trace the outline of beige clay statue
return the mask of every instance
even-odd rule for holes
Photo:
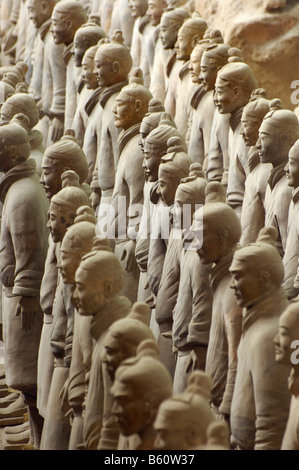
[[[261,228],[265,226],[265,196],[268,179],[271,169],[271,164],[263,164],[260,162],[258,149],[255,147],[258,140],[258,131],[264,117],[269,111],[269,101],[266,96],[266,91],[263,89],[258,89],[253,91],[250,99],[247,105],[243,108],[241,120],[242,126],[242,136],[247,147],[249,147],[248,155],[249,173],[245,182],[245,188],[241,218],[242,234],[240,244],[244,245],[255,241]]]
[[[209,280],[211,266],[201,264],[197,254],[190,244],[190,228],[195,211],[205,203],[205,188],[207,183],[200,165],[194,162],[190,167],[189,176],[181,180],[175,195],[174,220],[174,227],[178,224],[182,232],[182,242],[179,263],[179,269],[177,292],[169,300],[173,297],[175,301],[172,306],[173,323],[172,328],[172,343],[177,356],[174,378],[173,390],[174,394],[183,392],[187,385],[189,374],[194,368],[205,370],[205,366],[210,327],[213,296]],[[196,364],[188,365],[191,351],[196,352]],[[163,287],[163,283],[158,294],[156,305],[158,305],[158,300]]]
[[[141,69],[137,69],[132,72],[129,85],[123,88],[116,99],[116,105],[114,111],[114,121],[117,128],[122,130],[118,138],[119,154],[119,160],[116,170],[114,187],[111,200],[111,209],[113,209],[113,217],[109,225],[110,236],[108,231],[108,238],[115,240],[115,252],[126,272],[125,284],[123,294],[133,302],[137,300],[137,294],[139,278],[139,270],[135,258],[136,237],[139,229],[139,221],[135,211],[139,211],[139,218],[142,214],[143,194],[145,179],[143,167],[143,153],[139,143],[140,137],[139,133],[141,121],[148,111],[148,106],[152,96],[149,90],[143,84],[143,79]]]
[[[16,114],[10,122],[0,127],[1,155],[1,166],[0,171],[4,173],[0,183],[1,189],[1,201],[3,205],[1,223],[1,241],[3,248],[1,255],[1,280],[3,287],[2,301],[3,321],[3,335],[5,346],[5,362],[6,382],[10,387],[23,392],[29,412],[30,428],[35,447],[38,449],[42,427],[42,419],[36,408],[38,351],[42,325],[42,319],[39,298],[45,260],[47,252],[47,220],[48,202],[39,182],[39,178],[36,172],[36,162],[30,158],[31,149],[27,129],[29,125],[29,120],[24,114]]]
[[[154,425],[156,436],[154,448],[158,450],[189,450],[197,446],[204,445],[207,441],[207,431],[209,426],[214,422],[215,418],[211,409],[209,401],[212,385],[211,379],[202,371],[195,371],[189,378],[187,387],[183,393],[175,395],[163,401],[159,408]]]
[[[172,380],[167,370],[159,360],[157,344],[151,340],[145,340],[140,343],[137,349],[136,357],[130,358],[121,363],[115,374],[115,379],[111,389],[114,400],[112,412],[116,419],[121,431],[121,435],[128,437],[137,434],[139,440],[138,447],[127,450],[152,450],[154,445],[155,435],[154,424],[160,404],[172,395]]]
[[[249,102],[252,91],[257,88],[257,82],[250,67],[242,61],[235,61],[234,55],[228,59],[228,64],[221,68],[218,73],[215,85],[215,99],[217,108],[220,114],[230,114],[229,157],[229,166],[227,188],[227,202],[235,210],[240,218],[241,213],[245,187],[245,181],[249,172],[248,165],[248,149],[240,133],[242,108]]]
[[[68,376],[72,352],[72,344],[74,313],[74,307],[71,301],[72,291],[72,285],[64,283],[62,277],[59,276],[53,307],[53,323],[50,338],[50,343],[51,349],[54,359],[54,367],[48,399],[41,442],[41,450],[67,450],[69,446],[70,429],[70,423],[69,418],[65,416],[65,411],[62,406],[60,392]],[[56,194],[51,199],[49,211],[49,220],[48,224],[53,241],[59,248],[68,227],[73,225],[77,209],[81,207],[89,204],[89,197],[85,191],[79,187],[79,178],[77,174],[70,170],[68,170],[61,175],[62,185],[62,189]]]
[[[210,140],[211,130],[215,113],[214,93],[214,89],[218,70],[226,64],[228,60],[228,51],[230,46],[226,44],[213,43],[213,39],[209,39],[209,44],[205,44],[205,39],[194,48],[191,56],[194,56],[195,49],[204,49],[200,58],[200,62],[199,66],[200,72],[199,78],[202,80],[202,84],[205,92],[193,112],[188,151],[190,156],[193,161],[199,161],[205,170],[208,166],[208,154],[210,146]]]
[[[288,224],[288,212],[292,196],[292,192],[291,188],[288,184],[288,179],[285,173],[284,168],[288,161],[288,156],[290,149],[299,136],[299,128],[297,116],[291,110],[283,109],[281,101],[276,99],[270,102],[270,111],[265,116],[259,129],[259,138],[256,146],[259,151],[259,155],[261,163],[271,163],[273,168],[270,173],[265,195],[265,226],[273,226],[277,229],[279,234],[277,244],[280,255],[283,257],[286,247]]]
[[[190,15],[186,9],[182,8],[174,8],[168,7],[161,16],[160,27],[160,35],[156,48],[153,69],[151,76],[150,90],[155,98],[159,99],[164,103],[169,83],[169,79],[171,72],[176,60],[176,52],[175,45],[177,41],[177,34],[179,29],[187,18],[190,18]]]
[[[52,330],[53,318],[53,304],[57,285],[58,277],[57,259],[59,255],[58,248],[49,235],[49,246],[45,266],[44,274],[41,285],[40,296],[41,307],[44,315],[44,321],[39,351],[38,366],[38,408],[41,415],[45,416],[49,391],[53,370],[53,356],[50,347],[50,335]],[[42,175],[40,181],[49,200],[62,189],[62,183],[61,176],[64,171],[71,170],[75,171],[79,177],[79,181],[82,186],[88,175],[88,166],[85,155],[72,134],[70,132],[55,143],[47,148],[44,154],[42,165]]]
[[[83,424],[83,441],[80,446],[85,449],[96,450],[99,446],[103,449],[108,450],[116,449],[118,444],[119,431],[115,423],[110,418],[105,423],[104,408],[104,403],[110,400],[109,391],[111,385],[108,372],[103,366],[104,362],[104,335],[113,322],[125,317],[130,312],[131,304],[127,298],[119,295],[124,285],[125,273],[116,255],[112,252],[107,239],[96,238],[93,250],[82,258],[75,276],[76,287],[73,296],[73,301],[79,315],[86,316],[91,316],[90,332],[94,343]],[[103,395],[105,390],[107,394]]]
[[[299,183],[298,176],[299,139],[297,140],[292,147],[289,152],[288,162],[284,169],[288,180],[288,184],[292,189],[292,199],[290,203],[288,219],[288,229],[285,253],[283,259],[285,273],[283,285],[287,291],[288,297],[289,299],[297,297],[299,293],[298,276],[298,234],[297,215],[298,203],[297,196]]]
[[[39,130],[35,128],[39,121],[39,110],[34,100],[31,96],[24,93],[17,93],[7,99],[1,109],[1,123],[9,122],[15,114],[22,113],[26,115],[29,119],[29,127],[28,131],[31,148],[31,152],[30,157],[34,159],[36,163],[36,169],[38,174],[41,175],[42,169],[42,160],[44,151],[43,140],[43,135]]]
[[[128,84],[128,76],[132,66],[132,58],[127,47],[123,45],[123,38],[121,32],[117,31],[110,41],[101,43],[95,55],[95,61],[97,77],[99,87],[105,88],[99,98],[99,104],[94,111],[94,113],[100,113],[96,117],[95,122],[101,127],[96,131],[98,142],[96,148],[95,168],[94,171],[97,175],[98,186],[101,191],[101,205],[110,204],[115,181],[115,172],[119,156],[118,139],[120,131],[115,125],[113,111],[115,107],[117,97],[122,88]],[[102,233],[107,232],[106,221],[104,217],[102,222],[99,215],[99,225]]]
[[[88,378],[91,365],[92,347],[92,339],[90,331],[90,327],[91,317],[80,316],[75,308],[74,312],[73,327],[71,323],[67,328],[65,355],[70,367],[68,378],[64,386],[64,393],[62,397],[64,409],[69,409],[68,415],[71,422],[71,429],[68,450],[76,450],[78,445],[82,443],[83,416],[82,416],[85,396],[88,385]],[[96,218],[92,209],[88,206],[81,206],[76,212],[76,216],[73,224],[67,230],[61,243],[60,256],[58,267],[64,283],[73,286],[75,283],[75,274],[78,267],[83,256],[91,251],[95,235],[96,225]]]
[[[280,316],[279,321],[278,332],[274,339],[275,351],[275,358],[277,362],[291,368],[290,374],[288,378],[288,387],[291,394],[291,401],[287,425],[284,433],[281,448],[281,450],[299,450],[298,405],[298,344],[299,331],[298,328],[299,324],[298,319],[298,301],[293,301],[288,306],[284,312]]]
[[[194,233],[194,247],[197,251],[201,263],[205,265],[212,264],[210,279],[213,295],[212,316],[205,371],[212,378],[213,386],[211,393],[211,400],[215,413],[227,419],[229,418],[237,365],[237,350],[241,334],[242,312],[230,288],[231,278],[229,268],[241,234],[240,222],[234,210],[225,203],[225,189],[220,183],[210,182],[206,187],[206,194],[205,205],[195,213],[193,224],[191,229]],[[196,360],[196,355],[192,353],[191,360]]]
[[[245,450],[271,450],[280,449],[283,436],[287,421],[290,402],[290,395],[287,385],[287,379],[289,372],[289,368],[275,362],[275,352],[273,340],[278,328],[279,317],[288,305],[286,294],[281,284],[283,280],[284,270],[281,258],[276,248],[277,230],[273,227],[266,227],[261,230],[255,243],[249,244],[236,250],[230,269],[232,277],[231,287],[236,297],[238,305],[244,309],[243,314],[242,336],[238,350],[238,366],[231,408],[231,441],[233,446]]]
[[[87,22],[87,15],[81,3],[74,0],[62,0],[57,3],[54,8],[51,19],[52,23],[51,30],[52,28],[53,39],[55,44],[64,44],[65,48],[63,52],[63,58],[66,65],[65,103],[64,130],[71,128],[74,115],[76,110],[77,100],[77,87],[79,79],[80,67],[76,67],[75,60],[72,51],[75,33],[83,24]]]

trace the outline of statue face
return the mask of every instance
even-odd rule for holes
[[[60,259],[57,267],[60,271],[62,277],[65,284],[75,284],[75,274],[78,267],[80,263],[81,255],[78,251],[73,249],[71,245],[71,242],[68,237],[64,237],[62,246],[60,252]]]
[[[93,188],[90,197],[91,205],[95,213],[100,203],[101,197],[101,192],[100,188]]]
[[[162,16],[160,26],[160,37],[162,45],[164,49],[173,49],[175,45],[177,38],[177,32],[178,28],[176,24],[174,22],[170,21]]]
[[[136,113],[135,100],[131,100],[125,93],[120,93],[116,100],[116,105],[113,111],[114,113],[114,123],[117,128],[121,128],[125,130],[129,129],[131,126],[140,121]]]
[[[273,167],[287,160],[290,147],[288,143],[287,137],[280,134],[278,129],[268,125],[266,121],[264,120],[261,125],[259,131],[259,137],[256,146],[258,148],[260,161],[263,163],[272,163]]]
[[[190,67],[189,65],[190,71],[191,79],[193,83],[200,83],[200,77],[199,79],[201,72],[201,54],[196,50],[195,50],[191,53],[190,60]]]
[[[33,0],[28,0],[27,2],[27,6],[29,17],[29,18],[33,23],[37,29],[48,19],[51,17],[51,11],[50,9],[47,1]]]
[[[179,186],[175,194],[174,213],[174,223],[177,227],[182,228],[191,228],[192,220],[195,209],[196,202],[192,201],[189,196],[188,192],[182,191]]]
[[[104,276],[99,277],[98,274],[96,277],[91,271],[87,271],[80,266],[79,267],[76,272],[75,277],[75,281],[76,285],[73,296],[73,302],[79,314],[83,316],[94,315],[101,309],[105,306],[106,302],[105,287],[105,280]]]
[[[215,98],[214,98],[216,106],[220,114],[226,114],[231,113],[239,109],[240,97],[240,91],[237,87],[233,87],[228,84],[223,84],[223,81],[218,78],[217,77],[215,85]]]
[[[51,202],[49,212],[49,218],[47,226],[50,230],[51,235],[54,242],[55,243],[61,242],[66,232],[67,228],[73,224],[75,214],[70,214],[70,209],[58,205],[57,203]]]
[[[174,203],[175,195],[180,179],[175,175],[173,175],[163,171],[163,170],[160,165],[158,174],[159,178],[159,190],[162,201],[168,206],[170,206]]]
[[[95,58],[95,71],[97,78],[98,85],[102,87],[106,87],[111,85],[115,83],[113,79],[113,61],[108,58],[104,56],[99,52],[97,52]]]
[[[129,436],[136,433],[137,434],[143,430],[147,426],[145,418],[145,413],[144,409],[145,405],[145,401],[141,394],[135,388],[134,390],[129,385],[121,383],[116,379],[114,383],[112,391],[114,398],[114,402],[112,408],[112,413],[118,423],[121,433],[125,436]]]
[[[234,258],[229,270],[231,274],[232,278],[230,287],[234,290],[234,293],[239,307],[247,307],[264,293],[267,291],[261,283],[259,275],[260,273],[253,269],[254,268],[249,269],[248,264],[240,261]]]
[[[209,91],[214,89],[217,76],[217,66],[211,59],[206,57],[204,53],[201,59],[201,75],[202,81],[206,91]]]
[[[153,182],[154,182],[158,180],[158,171],[161,160],[161,157],[159,153],[159,149],[156,147],[146,142],[146,140],[145,139],[144,150],[144,154],[143,167],[145,170],[145,175],[148,181]]]
[[[60,14],[56,13],[54,8],[54,10],[52,16],[52,24],[51,29],[54,43],[57,44],[63,44],[68,45],[72,42],[74,34],[74,31],[72,30],[71,23],[69,20],[65,19],[61,19]]]
[[[176,422],[168,415],[167,417],[163,416],[163,410],[161,411],[159,410],[154,426],[156,437],[154,443],[154,449],[159,450],[188,450],[189,448],[186,443],[184,437],[184,432],[183,425],[180,426],[180,423]]]
[[[112,382],[114,382],[115,374],[116,370],[120,365],[127,357],[128,355],[123,349],[118,339],[115,338],[111,332],[108,332],[106,336],[104,341],[105,355],[105,361],[107,370],[110,378]]]
[[[178,32],[177,37],[177,41],[175,45],[176,52],[176,56],[178,60],[189,60],[193,49],[194,43],[194,39],[193,37],[185,28],[181,27]]]
[[[82,63],[82,71],[81,76],[85,84],[87,89],[93,89],[97,88],[98,84],[97,80],[97,76],[94,70],[95,65],[94,60],[90,58],[84,57]]]
[[[195,215],[193,223],[191,227],[191,231],[193,232],[194,236],[193,246],[196,250],[202,264],[207,265],[207,264],[216,263],[227,253],[227,245],[225,239],[222,238],[220,234],[220,228],[216,227],[212,227],[209,223],[203,220],[203,214],[202,210],[198,210]]]
[[[147,11],[148,5],[146,0],[129,0],[128,3],[128,5],[134,18],[140,17],[145,15],[146,11]]]
[[[157,26],[160,22],[163,11],[166,6],[161,0],[149,0],[148,5],[147,15],[148,15],[150,22],[153,26]]]
[[[255,145],[258,139],[258,133],[260,122],[252,116],[248,115],[247,114],[245,110],[244,109],[241,120],[242,126],[241,134],[246,145],[247,146],[251,146]]]
[[[285,170],[288,180],[288,184],[290,187],[297,188],[299,185],[299,149],[294,147],[292,147],[289,153],[288,163],[287,164],[285,168]]]
[[[63,169],[56,165],[53,160],[44,155],[42,162],[42,172],[41,176],[40,181],[46,193],[47,199],[51,199],[54,194],[58,193],[61,189],[61,176]]]
[[[291,363],[290,359],[292,354],[295,350],[290,347],[294,339],[290,330],[287,326],[283,326],[280,321],[278,332],[274,339],[275,351],[275,358],[276,362],[286,365],[290,365]]]

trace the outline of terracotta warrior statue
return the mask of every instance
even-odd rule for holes
[[[205,32],[208,26],[204,19],[195,11],[191,18],[187,18],[179,29],[177,36],[177,42],[175,46],[176,50],[176,62],[173,67],[169,79],[170,84],[165,99],[165,108],[173,117],[179,130],[183,136],[188,141],[188,133],[189,123],[192,113],[192,109],[190,103],[191,96],[196,86],[192,81],[189,66],[190,56],[194,47],[198,41],[202,40]]]
[[[33,52],[32,76],[29,85],[29,94],[31,94],[37,103],[41,114],[41,121],[38,127],[44,136],[43,142],[45,146],[49,145],[48,138],[48,132],[51,120],[54,119],[56,108],[56,113],[64,113],[64,106],[65,84],[65,66],[62,55],[63,54],[64,44],[54,44],[52,35],[50,30],[51,22],[51,17],[56,0],[28,0],[26,3],[30,20],[37,30]],[[49,114],[52,107],[53,115]]]
[[[160,27],[159,27],[162,15],[167,6],[166,0],[148,0],[148,6],[147,15],[149,19],[149,27],[145,30],[144,47],[144,53],[140,62],[140,68],[142,69],[144,76],[144,82],[146,86],[150,87],[151,78],[153,70],[154,61],[157,50],[160,46],[159,41]]]
[[[292,188],[292,199],[290,203],[288,219],[288,229],[285,253],[283,259],[285,273],[283,285],[287,292],[289,299],[297,297],[299,293],[298,274],[298,233],[297,215],[298,205],[297,196],[299,183],[298,174],[299,143],[298,139],[291,148],[289,152],[288,161],[287,165],[285,166],[285,170],[288,181],[288,185]]]
[[[231,287],[234,291],[239,307],[244,308],[243,315],[242,336],[238,350],[238,366],[231,408],[231,444],[239,449],[248,450],[271,450],[280,449],[283,436],[287,421],[290,402],[290,396],[287,385],[287,377],[289,373],[289,368],[275,362],[275,352],[273,340],[278,328],[279,317],[286,308],[288,303],[285,291],[281,284],[283,280],[284,270],[283,264],[276,247],[277,230],[273,227],[266,227],[261,230],[255,243],[249,244],[236,250],[230,269],[232,277]]]
[[[98,45],[87,48],[82,59],[82,66],[81,79],[84,84],[81,90],[75,115],[74,116],[72,127],[75,131],[76,139],[82,149],[85,141],[84,150],[88,159],[90,170],[90,175],[86,182],[90,183],[95,162],[95,151],[91,147],[86,152],[87,146],[87,142],[89,141],[89,137],[85,137],[87,130],[89,120],[93,110],[97,102],[100,90],[98,86],[96,74],[94,70],[95,68],[95,64],[94,60]],[[91,154],[94,158],[90,157]]]
[[[175,305],[176,296],[178,287],[180,270],[180,256],[183,245],[182,235],[182,231],[175,226],[172,227],[171,216],[168,222],[165,217],[164,223],[168,223],[170,232],[168,238],[165,242],[167,246],[163,264],[160,282],[156,296],[155,309],[155,318],[160,330],[158,342],[160,350],[160,354],[161,360],[173,377],[174,373],[176,357],[173,353],[171,332],[172,328],[172,311]],[[169,210],[174,206],[176,191],[182,179],[188,177],[191,161],[185,152],[184,147],[178,137],[171,137],[167,143],[168,149],[166,155],[162,157],[158,173],[158,181],[160,198],[162,204],[167,206]],[[162,226],[162,230],[166,228]]]
[[[35,128],[39,121],[39,109],[34,99],[29,95],[25,93],[17,93],[7,98],[1,109],[1,123],[9,122],[13,116],[19,113],[25,114],[29,119],[29,127],[28,132],[31,149],[30,157],[34,159],[36,163],[36,170],[40,177],[42,170],[42,160],[44,151],[43,140],[43,135],[39,130]]]
[[[248,149],[240,133],[241,125],[241,116],[243,107],[247,104],[250,98],[252,91],[257,88],[257,83],[250,67],[238,59],[235,61],[234,55],[228,59],[228,64],[221,68],[218,73],[215,85],[215,99],[217,108],[220,114],[230,114],[229,149],[229,165],[227,187],[227,202],[235,210],[239,217],[241,216],[242,206],[244,195],[246,177],[249,173],[248,160]]]
[[[93,91],[97,86],[96,76],[94,73],[95,64],[94,63],[94,58],[97,48],[95,47],[101,39],[106,37],[106,34],[98,23],[89,20],[88,22],[83,24],[76,32],[74,37],[73,50],[75,64],[80,70],[80,77],[77,86],[77,104],[73,120],[71,127],[76,130],[76,137],[79,144],[82,147],[88,116],[86,112],[85,107],[93,92]],[[91,70],[90,75],[90,83],[86,84],[85,76],[89,69]],[[89,52],[85,57],[85,55],[88,50]]]
[[[177,41],[177,34],[179,29],[187,18],[190,18],[190,15],[186,9],[182,8],[176,8],[168,7],[161,16],[160,27],[160,35],[156,48],[153,69],[151,77],[150,89],[154,97],[159,99],[164,103],[169,83],[169,77],[176,59],[176,52],[175,45]]]
[[[194,368],[205,370],[206,355],[210,328],[213,295],[209,281],[209,277],[211,266],[201,264],[197,254],[190,244],[190,229],[195,211],[205,203],[205,190],[207,182],[204,177],[204,173],[198,163],[193,163],[190,167],[189,176],[181,180],[176,192],[173,219],[174,217],[174,227],[178,226],[182,231],[182,240],[179,262],[179,272],[176,282],[176,291],[170,298],[174,298],[172,313],[173,322],[172,329],[172,345],[177,357],[176,362],[173,388],[174,394],[181,393],[186,389],[188,377]],[[196,363],[190,365],[190,355],[192,351],[196,356]],[[158,293],[157,304],[160,293],[163,289],[163,283]],[[163,270],[166,262],[166,257]]]
[[[79,315],[86,316],[91,316],[90,331],[94,343],[83,424],[83,440],[80,446],[85,449],[96,450],[99,445],[102,449],[111,450],[117,448],[119,431],[115,423],[110,417],[104,415],[104,405],[112,399],[109,393],[111,383],[107,369],[103,367],[104,361],[104,338],[109,327],[116,321],[127,316],[131,308],[131,304],[129,300],[119,294],[123,288],[125,273],[116,255],[112,252],[107,239],[97,237],[94,242],[94,246],[91,252],[82,257],[79,267],[76,272],[75,277],[76,286],[73,295],[73,301]]]
[[[55,44],[64,44],[63,58],[66,65],[65,102],[64,129],[66,130],[72,127],[72,123],[76,109],[77,103],[77,89],[80,73],[80,67],[76,67],[74,56],[72,53],[74,38],[76,32],[83,24],[87,22],[87,15],[81,3],[75,0],[63,0],[56,3],[51,18],[52,22],[51,31],[52,29],[53,39]]]
[[[60,392],[68,377],[71,357],[72,353],[72,343],[74,316],[74,307],[71,301],[72,291],[73,286],[69,284],[65,284],[61,276],[58,276],[58,282],[53,307],[53,324],[50,339],[51,350],[54,358],[54,367],[49,394],[41,442],[41,450],[67,450],[69,446],[70,430],[71,430],[69,417],[66,417],[61,403]],[[61,175],[62,183],[62,189],[56,194],[51,199],[49,211],[49,220],[48,224],[53,241],[56,245],[60,245],[68,227],[73,225],[78,208],[90,204],[89,197],[85,191],[79,187],[79,178],[77,174],[70,170],[68,170]]]
[[[265,195],[268,179],[271,169],[271,164],[261,164],[259,157],[259,152],[255,145],[258,139],[258,132],[264,117],[269,111],[269,105],[270,101],[268,100],[264,89],[258,89],[253,91],[250,99],[247,105],[243,108],[241,120],[242,126],[241,132],[246,146],[249,147],[248,155],[249,173],[245,182],[245,188],[241,218],[242,234],[240,243],[244,245],[255,241],[261,228],[265,226],[265,206],[264,208]]]
[[[204,171],[208,166],[208,154],[210,146],[210,142],[211,130],[215,112],[214,89],[218,70],[226,64],[228,60],[228,52],[230,45],[219,43],[214,44],[211,38],[204,49],[205,42],[202,45],[203,51],[200,62],[200,77],[205,92],[193,112],[188,151],[193,161],[197,161],[203,165]],[[196,47],[200,47],[201,41]]]
[[[137,348],[136,356],[123,361],[116,372],[114,382],[111,389],[114,400],[112,412],[120,428],[121,435],[128,437],[137,434],[139,441],[138,446],[127,450],[152,450],[154,445],[155,435],[154,424],[159,407],[162,402],[171,396],[172,392],[172,380],[167,370],[159,360],[157,344],[152,340],[143,340]]]
[[[84,402],[88,384],[92,353],[92,337],[90,331],[91,316],[80,316],[75,308],[74,310],[73,325],[72,318],[68,318],[68,321],[65,340],[65,356],[64,361],[69,367],[69,373],[63,389],[64,391],[63,396],[58,398],[64,410],[68,408],[68,416],[71,421],[71,429],[69,439],[68,450],[77,450],[77,446],[82,443],[83,419],[82,415],[84,407]],[[61,243],[60,256],[58,267],[64,284],[74,286],[75,282],[75,274],[78,267],[83,256],[91,251],[95,235],[96,225],[96,219],[94,211],[87,205],[79,207],[76,212],[76,216],[73,225],[68,227]]]
[[[35,161],[30,158],[31,149],[27,129],[29,125],[29,119],[24,114],[17,114],[6,124],[0,126],[1,166],[0,170],[3,174],[0,184],[1,201],[3,205],[1,220],[1,239],[2,247],[0,263],[1,267],[1,281],[3,286],[2,301],[5,372],[7,385],[23,393],[28,408],[31,433],[35,447],[39,448],[40,437],[43,423],[36,406],[37,388],[37,368],[39,344],[42,327],[42,318],[40,304],[40,291],[47,251],[47,220],[48,202],[40,184]]]
[[[150,194],[152,187],[157,183],[154,181],[149,181],[146,176],[143,193],[143,210],[136,239],[135,258],[140,271],[137,301],[145,301],[150,295],[150,291],[147,276],[147,264],[150,239],[151,225],[151,209],[152,205],[150,199]],[[150,132],[158,126],[161,119],[162,115],[166,116],[164,107],[160,101],[154,98],[149,103],[148,112],[143,119],[140,126],[140,139],[139,144],[143,152],[145,141]],[[175,124],[169,114],[168,119],[173,122],[175,128]]]
[[[113,34],[115,30],[121,30],[123,34],[124,40],[124,44],[130,49],[132,42],[132,36],[135,19],[132,14],[131,10],[129,6],[129,0],[114,0],[112,9],[110,26],[108,34],[109,38]]]
[[[128,0],[128,7],[130,8],[132,17],[135,19],[133,27],[131,45],[130,50],[133,62],[133,68],[140,67],[143,56],[145,52],[145,40],[147,36],[147,32],[152,28],[149,22],[149,17],[147,16],[148,2],[147,0]],[[145,84],[148,86],[148,83]]]
[[[115,181],[115,172],[119,156],[118,137],[121,129],[115,127],[113,111],[115,107],[117,97],[121,89],[128,84],[128,76],[132,66],[132,58],[127,47],[123,45],[123,38],[121,32],[117,31],[109,43],[104,40],[98,49],[95,56],[95,61],[98,84],[103,90],[99,97],[97,108],[93,112],[97,114],[96,120],[97,126],[94,131],[97,138],[97,149],[94,172],[96,172],[98,184],[101,191],[101,205],[110,204]],[[99,220],[100,229],[102,233],[107,232],[106,221],[104,217],[103,220]]]
[[[225,201],[225,189],[219,182],[209,182],[206,187],[205,205],[195,213],[191,229],[194,234],[194,249],[196,249],[201,263],[205,265],[212,265],[210,279],[213,295],[212,315],[205,370],[214,383],[211,392],[211,401],[215,413],[228,420],[230,413],[231,403],[237,367],[237,350],[241,335],[242,311],[238,305],[235,297],[230,289],[231,279],[229,268],[241,234],[241,225],[236,213]],[[196,350],[191,355],[191,359],[196,361]]]
[[[288,420],[283,437],[281,448],[281,450],[299,450],[298,415],[298,354],[299,316],[298,301],[292,301],[279,318],[278,332],[274,338],[275,354],[275,359],[277,363],[285,365],[289,369],[291,366],[291,371],[288,380],[288,387],[291,394],[291,401]]]
[[[49,245],[41,287],[40,298],[41,307],[44,315],[44,321],[39,351],[38,362],[38,408],[40,413],[44,418],[47,407],[47,403],[53,370],[53,355],[50,346],[50,337],[52,329],[53,319],[53,306],[58,280],[58,273],[57,262],[59,255],[58,247],[54,242],[50,234],[49,239]],[[68,170],[73,170],[79,177],[79,181],[82,186],[88,175],[88,167],[85,155],[71,133],[64,136],[53,145],[48,147],[45,151],[42,163],[42,173],[40,181],[49,200],[62,189],[62,182],[61,177],[62,173]]]
[[[190,450],[196,446],[203,445],[207,442],[207,429],[215,420],[214,416],[209,403],[210,396],[212,385],[211,379],[202,371],[195,371],[190,377],[185,391],[180,394],[173,394],[173,396],[163,401],[159,408],[154,426],[156,434],[154,446],[155,450]]]
[[[135,260],[136,237],[139,229],[139,221],[136,210],[141,218],[143,207],[143,191],[145,180],[143,165],[143,153],[139,143],[139,133],[141,121],[148,111],[148,106],[152,96],[149,90],[143,84],[143,79],[141,69],[135,69],[132,74],[129,85],[123,88],[116,99],[116,105],[114,111],[115,126],[122,131],[119,136],[118,142],[119,150],[119,161],[116,168],[115,181],[111,202],[112,216],[109,226],[110,236],[108,231],[108,238],[115,239],[115,253],[120,260],[126,272],[125,284],[123,294],[133,302],[137,300],[137,294],[139,278],[139,269]]]
[[[290,204],[292,197],[292,190],[288,183],[288,179],[284,169],[288,161],[288,156],[290,149],[299,137],[299,128],[297,116],[291,111],[283,108],[280,100],[275,99],[270,102],[270,110],[265,116],[259,129],[259,137],[256,146],[259,151],[259,157],[262,164],[268,163],[272,164],[272,169],[269,176],[265,196],[265,226],[273,226],[277,229],[279,234],[277,242],[277,246],[281,256],[283,256],[286,249],[288,226],[288,213]]]
[[[114,381],[116,371],[123,361],[136,356],[138,346],[142,341],[147,340],[155,341],[154,336],[149,326],[151,309],[144,303],[140,302],[136,302],[132,307],[132,309],[126,317],[115,322],[111,325],[104,340],[105,352],[104,360],[112,385]],[[118,449],[125,450],[134,444],[135,436],[127,438],[120,435],[118,443]],[[113,401],[108,403],[104,412],[107,421],[108,416],[113,420],[112,413]],[[97,448],[101,451],[101,446]]]

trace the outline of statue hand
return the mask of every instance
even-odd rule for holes
[[[61,408],[65,415],[69,415],[70,413],[70,408],[68,400],[68,393],[69,383],[69,379],[67,379],[62,388],[59,395],[59,399],[61,400]]]
[[[156,308],[155,307],[155,298],[154,294],[151,294],[145,301],[146,304],[152,309]]]
[[[58,117],[54,117],[52,121],[52,126],[51,124],[52,131],[51,138],[53,142],[55,142],[59,140],[62,136],[64,132],[64,123],[62,119]]]
[[[120,259],[121,261],[125,260],[125,271],[129,273],[133,271],[136,266],[135,251],[135,240],[131,240],[127,242],[124,245],[123,251]]]
[[[20,316],[21,314],[21,325],[22,329],[27,330],[31,329],[34,323],[38,308],[38,299],[34,297],[22,296],[17,306],[15,314],[16,316]]]
[[[190,357],[188,363],[186,367],[186,373],[197,369],[204,370],[205,368],[205,364],[207,349],[207,348],[208,347],[199,345],[194,347],[190,355]]]

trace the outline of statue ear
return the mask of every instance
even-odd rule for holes
[[[140,99],[137,99],[135,102],[135,108],[136,112],[137,112],[141,111],[142,105],[142,103]]]
[[[218,236],[221,243],[225,243],[223,242],[227,241],[228,237],[228,230],[226,229],[220,229],[218,232]]]
[[[8,150],[8,154],[10,158],[10,163],[14,166],[16,165],[18,160],[18,155],[17,148],[15,145],[11,145]]]
[[[113,291],[113,285],[112,281],[107,279],[107,280],[104,281],[104,291],[105,297],[110,297]]]
[[[119,72],[120,66],[119,62],[115,61],[112,64],[112,70],[114,74],[117,74]]]
[[[260,287],[265,287],[268,283],[270,279],[270,277],[269,273],[265,271],[260,271],[258,275],[258,279],[259,281]]]
[[[196,35],[195,35],[192,40],[192,47],[194,48],[195,46],[200,40],[201,39],[200,36]]]
[[[66,19],[65,24],[67,29],[70,30],[71,30],[73,25],[72,26],[72,21],[70,19]]]
[[[48,4],[46,1],[42,1],[41,4],[41,9],[43,14],[45,14],[48,10],[49,5]]]

